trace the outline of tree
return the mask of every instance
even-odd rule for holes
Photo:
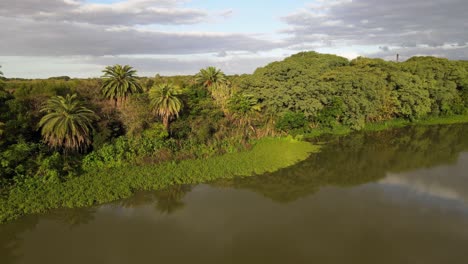
[[[39,126],[42,128],[41,133],[48,145],[55,148],[62,148],[66,151],[71,150],[78,150],[86,148],[91,142],[91,133],[93,121],[98,120],[98,116],[91,110],[86,107],[78,98],[76,94],[71,95],[67,93],[66,97],[59,96],[55,96],[49,99],[40,111],[47,113],[39,122]]]
[[[136,71],[131,66],[127,65],[124,66],[116,64],[118,65],[110,66],[106,67],[103,71],[104,75],[102,76],[103,82],[101,89],[103,94],[105,98],[109,99],[113,99],[115,103],[116,108],[118,100],[122,101],[126,101],[126,98],[131,94],[144,92],[142,88],[136,77]]]
[[[223,110],[225,112],[227,105],[229,99],[231,95],[231,91],[229,87],[228,82],[225,75],[221,70],[214,67],[209,67],[205,69],[201,69],[199,73],[196,76],[196,82],[206,88],[210,91],[213,98],[216,102]]]
[[[152,88],[149,93],[150,100],[150,104],[153,112],[162,119],[164,125],[167,131],[169,132],[170,121],[176,117],[178,117],[180,112],[182,108],[182,103],[179,97],[181,93],[180,89],[172,84],[166,83],[165,84],[161,84]]]
[[[0,139],[1,139],[3,134],[4,134],[5,128],[5,124],[1,119],[4,117],[2,116],[8,113],[6,112],[9,112],[8,106],[5,104],[7,100],[11,99],[11,95],[8,93],[3,89],[4,83],[2,79],[3,77],[3,73],[4,72],[0,71],[0,114]],[[0,142],[1,145],[1,140]],[[1,69],[1,65],[0,67]]]
[[[199,73],[196,76],[196,81],[197,83],[202,85],[206,88],[223,84],[225,84],[227,80],[225,75],[221,70],[211,66],[205,69],[201,69]]]

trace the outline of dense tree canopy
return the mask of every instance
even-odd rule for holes
[[[256,70],[254,74],[242,78],[239,83],[243,93],[254,95],[258,102],[264,106],[266,112],[282,114],[289,111],[303,113],[308,122],[330,125],[342,124],[355,129],[361,129],[366,122],[371,122],[387,120],[398,117],[412,120],[431,115],[445,115],[460,114],[466,111],[467,97],[467,80],[468,76],[466,62],[452,61],[431,57],[415,57],[403,63],[388,62],[378,59],[358,58],[352,61],[333,55],[325,55],[312,52],[303,52],[292,56],[280,62],[275,62]]]

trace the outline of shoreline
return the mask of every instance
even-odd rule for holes
[[[136,191],[145,190],[157,190],[179,184],[198,184],[224,178],[247,177],[276,171],[293,165],[308,158],[311,153],[319,151],[319,147],[309,142],[301,141],[288,138],[266,138],[258,140],[251,150],[234,153],[230,153],[205,159],[185,160],[178,162],[170,162],[154,165],[133,166],[90,172],[64,182],[52,183],[39,183],[29,179],[11,189],[8,195],[0,200],[0,223],[10,222],[24,215],[42,213],[52,209],[63,208],[78,208],[102,204],[129,197]]]
[[[346,135],[355,132],[376,132],[385,130],[390,129],[407,127],[412,126],[423,126],[440,125],[444,125],[459,124],[468,123],[468,114],[463,115],[459,115],[440,117],[430,117],[414,121],[410,121],[402,119],[395,119],[387,121],[371,123],[367,123],[364,128],[358,131],[353,130],[348,127],[342,126],[338,126],[332,129],[315,129],[313,132],[302,135],[304,139],[313,139],[323,135]]]
[[[42,213],[52,209],[63,208],[78,208],[102,204],[129,197],[137,191],[144,190],[159,190],[173,185],[184,184],[198,184],[224,178],[247,177],[276,171],[296,164],[308,158],[311,154],[319,151],[319,146],[301,139],[313,139],[323,135],[345,135],[356,132],[346,127],[337,127],[333,129],[318,129],[297,139],[291,137],[265,138],[258,140],[250,150],[216,156],[205,159],[184,160],[179,162],[168,162],[160,164],[146,165],[133,165],[122,168],[104,169],[86,173],[63,182],[56,182],[38,181],[38,179],[28,179],[9,190],[7,195],[0,198],[0,224],[15,220],[24,215]],[[468,123],[468,115],[429,118],[412,122],[398,119],[384,122],[367,124],[361,131],[366,132],[374,132],[410,126],[444,125]]]

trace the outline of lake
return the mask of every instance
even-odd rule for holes
[[[54,210],[44,215],[31,215],[0,226],[0,264],[17,263],[203,263],[354,263],[358,264],[393,263],[468,263],[468,124],[442,126],[413,127],[377,132],[356,133],[345,136],[328,136],[315,140],[317,144],[322,144],[321,152],[294,166],[271,174],[221,181],[195,186],[179,186],[156,192],[139,192],[129,199],[91,208]]]

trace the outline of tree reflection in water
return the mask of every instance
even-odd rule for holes
[[[217,181],[212,183],[214,186],[252,190],[278,202],[290,202],[315,193],[322,187],[329,186],[353,186],[380,180],[390,173],[402,172],[448,164],[455,163],[460,153],[468,149],[468,125],[450,125],[448,126],[430,126],[410,127],[377,132],[362,132],[344,136],[325,136],[319,139],[315,143],[327,141],[319,153],[312,154],[310,158],[290,168],[284,169],[274,173],[259,176]]]
[[[118,205],[127,208],[133,208],[150,204],[154,204],[154,208],[159,212],[165,214],[171,214],[181,209],[185,206],[183,199],[187,193],[188,193],[192,190],[192,186],[188,185],[177,185],[168,188],[156,191],[146,191],[138,192],[133,196],[118,203]]]

